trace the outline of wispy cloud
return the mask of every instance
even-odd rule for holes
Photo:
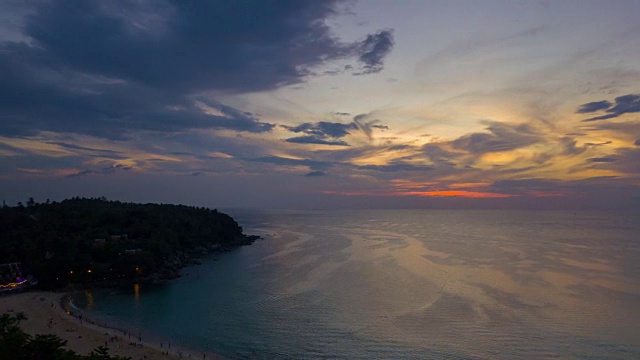
[[[529,146],[543,140],[543,136],[539,133],[528,124],[512,125],[496,122],[486,122],[489,133],[474,133],[463,136],[453,141],[454,148],[478,154],[492,152],[498,152],[507,151]]]

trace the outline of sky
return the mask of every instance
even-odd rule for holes
[[[435,208],[640,209],[640,35],[640,1],[395,1],[387,0],[345,1],[161,1],[5,1],[0,3],[0,198],[10,205],[33,197],[38,201],[84,196],[126,201],[177,203],[214,207],[301,208]]]

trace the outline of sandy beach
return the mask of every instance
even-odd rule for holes
[[[160,348],[160,344],[151,344],[135,336],[130,336],[121,330],[103,327],[80,318],[70,315],[62,308],[61,303],[64,293],[41,292],[27,292],[16,294],[0,296],[0,313],[8,312],[13,313],[22,312],[29,318],[20,322],[20,326],[27,334],[54,334],[67,341],[67,348],[75,351],[80,354],[85,355],[100,346],[108,346],[110,354],[129,357],[133,360],[144,359],[150,360],[185,359],[223,359],[218,355],[192,352],[184,350]]]

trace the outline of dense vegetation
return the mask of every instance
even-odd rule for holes
[[[179,205],[126,203],[98,198],[74,198],[58,202],[37,203],[30,198],[26,205],[20,204],[14,207],[3,206],[0,210],[0,263],[21,262],[24,274],[33,274],[44,289],[59,288],[71,283],[78,284],[92,284],[98,282],[122,282],[152,278],[170,278],[166,271],[171,272],[184,265],[194,253],[205,253],[215,250],[228,249],[251,242],[255,238],[243,236],[241,227],[231,217],[216,210]]]
[[[14,315],[5,313],[0,316],[0,360],[99,360],[131,360],[127,357],[113,356],[108,355],[108,348],[102,346],[94,350],[88,355],[80,355],[71,350],[65,349],[66,341],[55,335],[44,335],[40,334],[32,336],[24,332],[19,326],[20,320],[26,320],[26,316],[21,313]]]

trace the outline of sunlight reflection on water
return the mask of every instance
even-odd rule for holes
[[[189,275],[168,286],[132,294],[97,295],[92,311],[124,320],[194,348],[217,351],[232,358],[255,358],[257,353],[266,358],[461,358],[486,358],[595,357],[618,358],[640,357],[640,306],[640,251],[636,243],[640,228],[637,216],[613,216],[594,213],[445,211],[404,211],[312,212],[260,212],[231,214],[251,233],[263,233],[266,239],[184,271]]]

